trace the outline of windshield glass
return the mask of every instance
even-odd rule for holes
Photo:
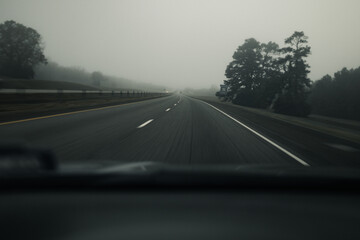
[[[336,1],[320,0],[293,1],[271,0],[252,1],[162,0],[51,1],[39,0],[0,0],[0,168],[56,168],[55,160],[61,168],[85,169],[95,167],[134,163],[159,163],[173,165],[257,166],[282,168],[287,167],[360,167],[360,34],[360,2],[355,0]],[[32,163],[38,158],[40,165]]]

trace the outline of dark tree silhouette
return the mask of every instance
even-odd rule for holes
[[[101,72],[97,71],[96,71],[91,74],[91,77],[93,81],[93,85],[97,86],[98,87],[102,86],[107,79]]]
[[[277,61],[280,53],[279,50],[279,45],[273,42],[270,42],[266,44],[261,44],[262,54],[261,68],[262,70],[262,82],[260,90],[257,94],[256,103],[258,107],[266,108],[270,106],[275,96],[278,94],[281,87],[281,74],[279,65]]]
[[[270,105],[276,93],[278,93],[280,88],[280,74],[279,65],[277,62],[277,58],[279,54],[279,47],[276,43],[272,42],[265,44],[261,44],[253,38],[245,40],[244,44],[238,47],[233,56],[233,60],[227,67],[225,75],[228,79],[224,81],[229,87],[228,97],[232,100],[233,103],[248,106],[265,108]]]
[[[238,47],[238,48],[233,55],[233,61],[229,63],[226,70],[225,75],[228,79],[224,82],[229,86],[229,96],[233,101],[235,103],[243,105],[252,106],[254,99],[254,93],[260,86],[262,78],[262,71],[260,63],[262,59],[261,52],[261,44],[253,38],[245,40],[244,44]]]
[[[360,120],[360,67],[349,70],[345,68],[335,73],[333,77],[326,75],[320,80],[316,81],[313,85],[309,100],[313,109],[313,113],[333,117]]]
[[[334,74],[334,78],[328,75],[317,81],[312,86],[308,75],[310,66],[307,64],[306,59],[311,53],[311,49],[308,45],[308,37],[302,32],[295,31],[289,38],[285,39],[285,43],[286,47],[280,49],[277,43],[271,42],[266,44],[260,43],[253,38],[245,40],[244,44],[238,47],[233,55],[233,59],[226,68],[225,75],[227,78],[224,82],[228,87],[228,94],[225,99],[230,100],[236,104],[253,107],[267,108],[279,113],[304,117],[311,113],[335,117],[360,120],[360,68],[349,70],[345,68]]]
[[[247,39],[243,45],[239,46],[233,55],[233,61],[229,63],[224,74],[227,78],[224,82],[229,88],[228,97],[233,103],[252,107],[269,108],[276,112],[300,116],[307,116],[310,112],[310,108],[306,101],[307,96],[311,81],[307,76],[309,72],[309,66],[304,59],[310,54],[310,48],[307,44],[307,38],[303,32],[293,32],[295,33],[284,41],[287,47],[280,49],[278,44],[271,42],[266,44],[260,43],[253,38]]]
[[[48,63],[43,53],[43,46],[40,34],[35,30],[13,21],[6,21],[0,25],[0,75],[23,78],[34,78],[34,67],[41,63]]]
[[[297,31],[284,41],[288,46],[280,50],[284,55],[284,57],[280,58],[278,62],[280,65],[283,73],[282,76],[282,88],[281,92],[275,100],[273,107],[276,112],[299,116],[307,116],[310,112],[310,107],[306,102],[307,94],[307,90],[310,86],[311,82],[307,75],[309,72],[309,66],[306,62],[305,58],[310,54],[310,46],[306,45],[308,37],[302,32],[297,32]]]

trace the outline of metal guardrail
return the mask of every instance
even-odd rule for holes
[[[16,93],[23,94],[46,93],[54,93],[59,94],[64,93],[68,93],[95,94],[109,94],[132,95],[136,95],[145,94],[143,95],[152,94],[165,94],[165,92],[150,92],[134,90],[105,90],[64,90],[58,89],[60,90],[42,89],[0,89],[0,94],[12,93],[12,94]]]

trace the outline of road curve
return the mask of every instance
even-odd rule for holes
[[[79,163],[105,161],[115,161],[120,163],[149,161],[179,164],[251,164],[304,165],[264,139],[206,103],[183,95],[171,95],[171,96],[113,107],[33,120],[2,125],[0,127],[1,136],[0,141],[8,143],[24,143],[30,146],[52,149],[61,163]]]

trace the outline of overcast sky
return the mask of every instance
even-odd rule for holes
[[[0,0],[0,21],[13,20],[35,29],[41,34],[46,45],[45,53],[48,58],[65,66],[79,66],[89,71],[99,70],[106,74],[175,87],[186,87],[205,88],[222,83],[226,66],[231,61],[233,52],[248,38],[253,37],[261,42],[276,41],[281,47],[285,38],[289,36],[295,31],[304,31],[309,38],[312,54],[308,59],[311,68],[310,79],[315,80],[328,73],[332,74],[344,67],[352,68],[360,66],[360,0],[344,0],[340,1],[328,0],[248,0],[220,0],[216,1],[206,0],[100,0]]]

